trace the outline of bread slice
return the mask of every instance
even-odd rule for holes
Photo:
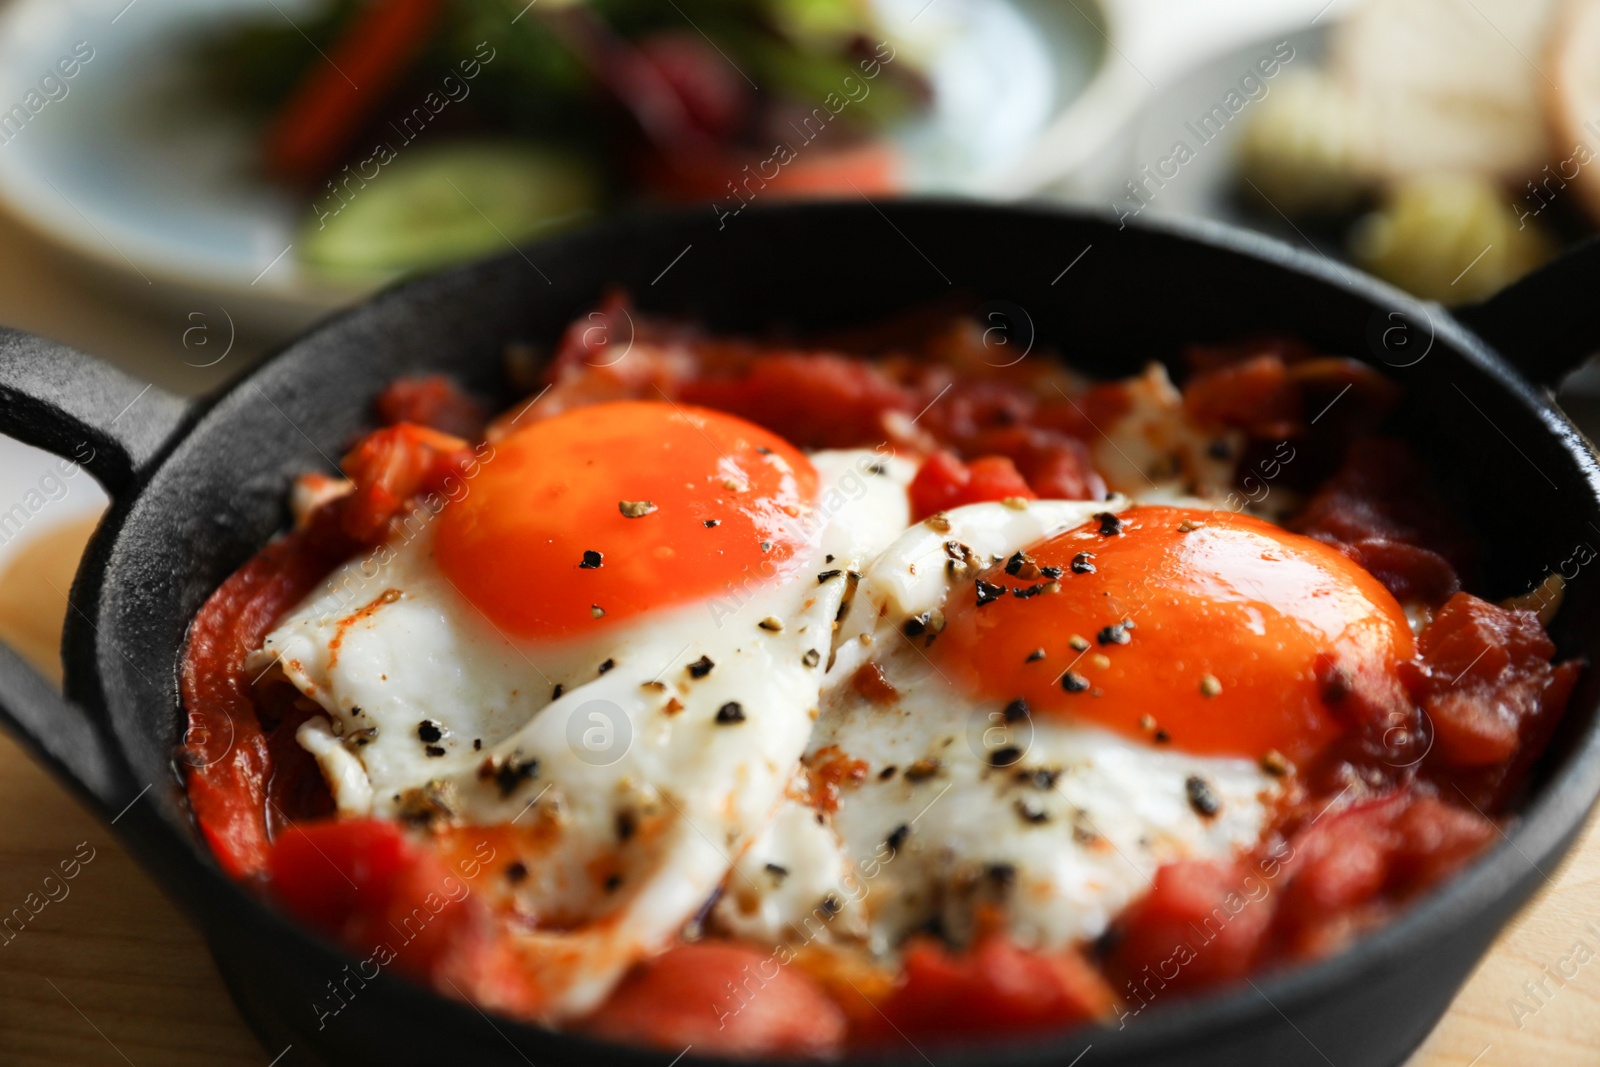
[[[1564,5],[1546,52],[1553,85],[1546,87],[1546,108],[1552,146],[1551,172],[1541,176],[1539,198],[1554,198],[1570,184],[1575,197],[1594,222],[1600,223],[1600,0],[1572,0]]]
[[[1330,69],[1366,114],[1366,142],[1360,150],[1362,168],[1379,180],[1442,171],[1463,171],[1508,180],[1519,185],[1548,163],[1549,145],[1544,117],[1544,91],[1553,81],[1539,66],[1561,0],[1367,0],[1331,32]]]

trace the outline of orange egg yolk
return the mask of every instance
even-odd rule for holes
[[[978,587],[959,585],[946,608],[947,625],[930,652],[944,673],[971,692],[988,699],[1025,700],[1033,714],[1091,721],[1131,736],[1193,752],[1259,758],[1273,750],[1296,762],[1311,758],[1345,728],[1330,707],[1330,668],[1394,685],[1396,663],[1413,655],[1413,637],[1399,603],[1373,576],[1333,548],[1256,519],[1226,512],[1160,507],[1141,507],[1067,531],[1027,550],[1028,561],[992,567]],[[1059,591],[1049,591],[1053,570],[1060,567]]]
[[[500,630],[519,637],[557,639],[590,631],[663,607],[721,594],[788,573],[807,538],[801,518],[817,499],[817,473],[808,459],[788,442],[744,420],[714,411],[656,402],[616,402],[583,407],[528,425],[495,444],[461,498],[447,505],[438,517],[435,553],[441,572]]]

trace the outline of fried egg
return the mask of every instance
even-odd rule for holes
[[[584,408],[536,423],[498,442],[461,497],[426,522],[399,525],[378,551],[333,573],[326,589],[286,616],[250,660],[255,671],[278,669],[325,712],[304,725],[299,738],[321,766],[341,814],[403,819],[460,840],[492,840],[508,874],[505,904],[525,919],[524,954],[545,1015],[556,1020],[592,1009],[633,962],[667,943],[716,891],[734,861],[772,820],[810,736],[836,620],[859,570],[908,523],[905,487],[915,469],[909,462],[864,451],[802,454],[779,438],[731,416],[665,404],[625,402]]]
[[[1224,859],[1259,842],[1288,766],[1312,756],[1340,730],[1323,698],[1330,669],[1386,679],[1413,648],[1405,614],[1378,582],[1332,548],[1249,517],[1206,507],[1136,506],[1120,498],[1101,503],[1048,501],[977,504],[937,515],[906,532],[867,568],[841,630],[806,759],[813,782],[807,800],[833,831],[836,853],[830,862],[806,861],[833,878],[808,885],[801,900],[787,884],[725,897],[714,917],[731,930],[772,941],[860,941],[880,956],[930,924],[960,944],[985,914],[999,914],[1019,943],[1050,950],[1093,939],[1146,888],[1159,866],[1179,859]],[[817,843],[769,832],[750,852],[763,868],[791,869],[790,852],[817,852]],[[746,862],[748,881],[761,885],[755,862]],[[831,787],[819,802],[818,773]]]

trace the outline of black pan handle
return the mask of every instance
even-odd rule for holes
[[[10,329],[0,328],[0,432],[80,464],[116,499],[130,493],[144,469],[162,452],[186,416],[186,404],[172,395],[138,381],[72,348]],[[0,725],[107,820],[134,795],[122,763],[101,726],[82,709],[65,698],[11,649],[0,643]]]
[[[1457,309],[1456,316],[1534,381],[1553,387],[1600,349],[1600,300],[1595,299],[1600,286],[1600,238],[1590,238],[1482,303]]]
[[[102,732],[82,709],[66,700],[55,687],[8,647],[0,643],[0,726],[104,818],[109,818],[136,793],[121,762],[111,756],[111,750]]]
[[[82,464],[113,498],[127,494],[142,469],[164,448],[185,416],[187,404],[167,392],[138,381],[104,363],[64,345],[10,329],[0,328],[0,432]]]

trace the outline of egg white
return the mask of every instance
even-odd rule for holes
[[[817,842],[769,832],[749,853],[747,881],[767,891],[729,893],[712,917],[730,931],[768,942],[817,939],[861,943],[875,954],[889,953],[912,933],[933,923],[958,944],[970,936],[978,905],[1000,908],[1010,932],[1024,946],[1058,948],[1098,937],[1122,909],[1146,890],[1157,867],[1180,858],[1225,858],[1259,840],[1277,782],[1249,761],[1154,749],[1094,725],[1042,716],[1007,724],[1002,701],[981,701],[957,689],[902,627],[905,620],[942,609],[956,587],[969,596],[976,570],[1130,502],[1121,498],[1103,502],[1042,501],[960,507],[909,529],[869,565],[844,620],[822,695],[821,714],[806,753],[865,761],[865,779],[841,789],[837,810],[825,818],[839,851],[826,862],[817,858]],[[898,694],[888,707],[869,702],[856,691],[851,679],[863,664],[874,663]],[[823,875],[801,885],[760,879],[767,864],[789,871],[805,863]],[[1203,778],[1221,807],[1205,817],[1190,804],[1189,778]],[[1022,750],[1014,764],[993,767],[991,754],[1006,747]],[[819,910],[818,894],[834,898]]]

